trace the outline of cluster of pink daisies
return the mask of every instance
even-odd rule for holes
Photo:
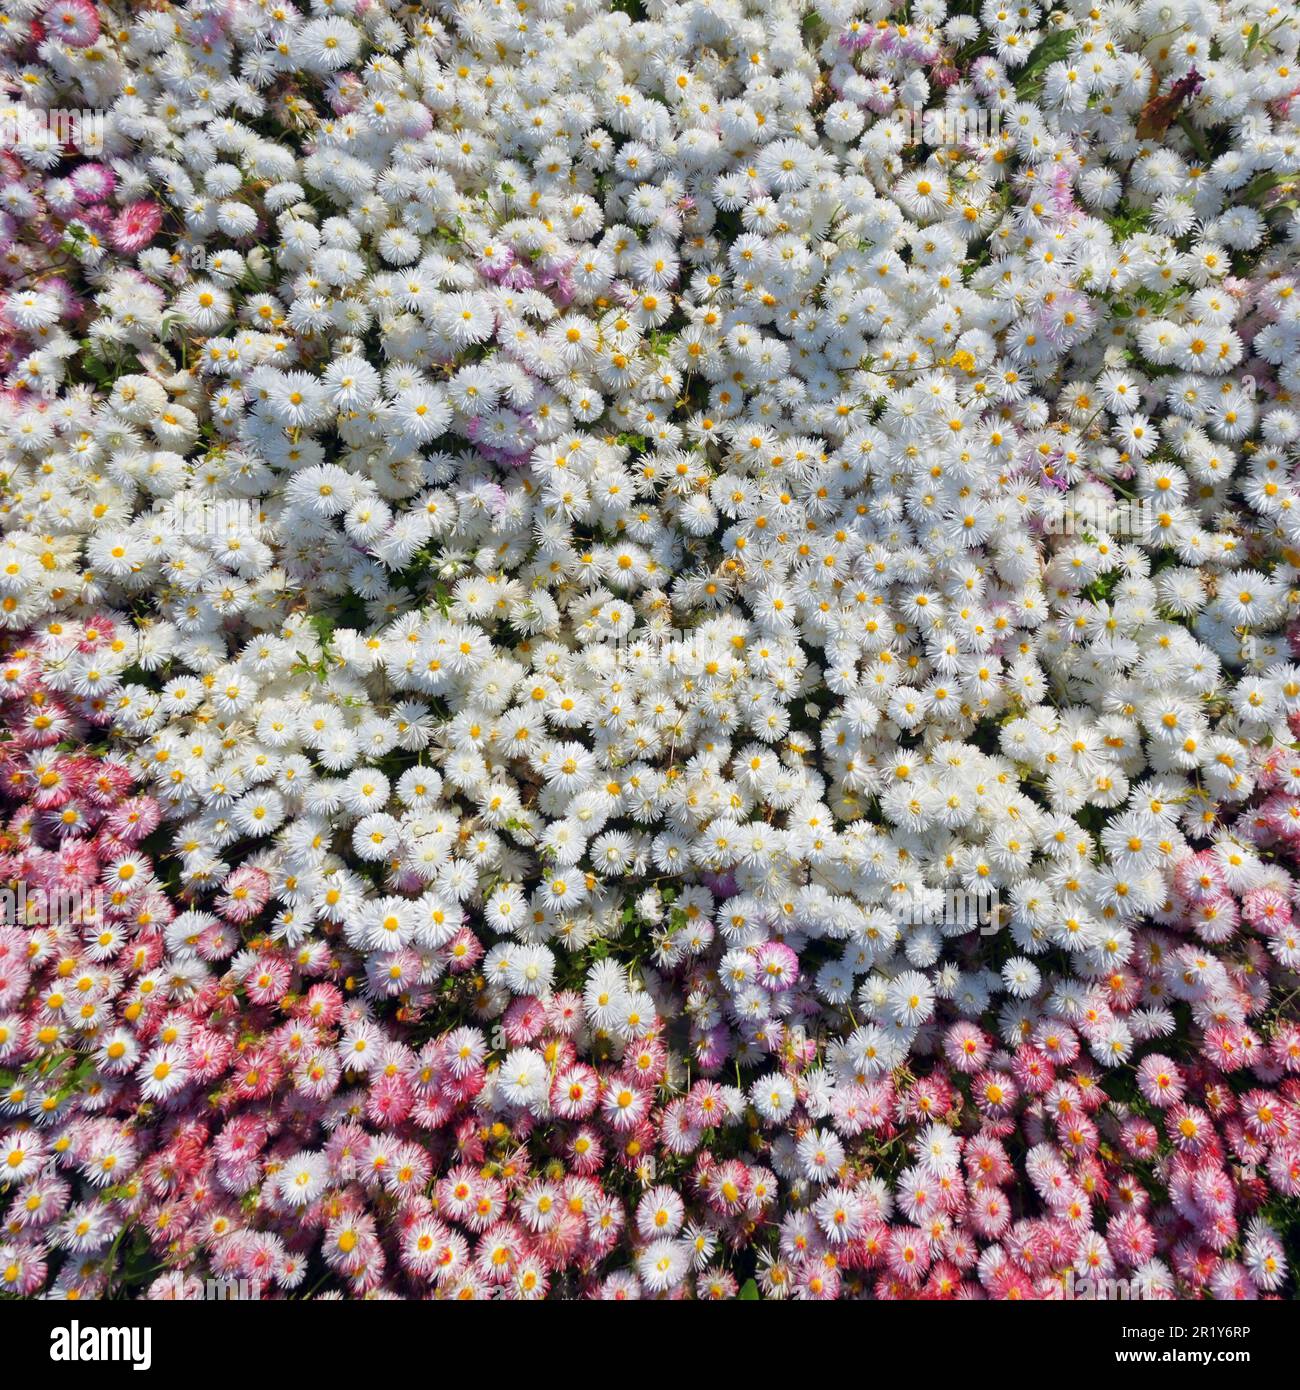
[[[7,1197],[0,1280],[10,1294],[94,1299],[132,1288],[151,1298],[201,1297],[216,1279],[269,1298],[306,1292],[391,1297],[735,1297],[746,1274],[762,1298],[1062,1298],[1070,1277],[1132,1281],[1124,1297],[1249,1299],[1278,1293],[1291,1277],[1282,1237],[1300,1196],[1300,1026],[1290,1017],[1252,1026],[1272,959],[1294,963],[1300,943],[1290,899],[1271,888],[1234,893],[1232,866],[1206,852],[1182,860],[1168,920],[1141,932],[1135,959],[1082,993],[1068,1023],[1064,1009],[1005,1043],[971,1021],[945,1025],[933,1057],[827,1091],[815,1040],[793,1031],[771,1051],[779,1066],[743,1092],[720,1063],[670,1083],[666,1024],[653,1016],[615,1064],[590,1021],[606,1001],[569,990],[514,1001],[499,1023],[501,1062],[485,1025],[446,1026],[449,1013],[471,1014],[484,982],[461,934],[444,949],[453,986],[431,1009],[378,1013],[358,996],[365,961],[336,938],[290,949],[257,928],[271,882],[257,867],[233,868],[202,911],[168,893],[166,859],[147,852],[161,812],[120,761],[83,750],[107,721],[94,700],[60,695],[41,682],[42,655],[57,637],[27,637],[4,662],[3,880],[26,885],[26,922],[0,926],[0,1059],[8,1070],[0,1161]],[[1187,1001],[1196,1017],[1195,1045],[1148,1053],[1128,1072],[1103,1072],[1084,1052],[1116,1020],[1156,1001]],[[1300,800],[1283,789],[1285,754],[1267,759],[1251,821],[1260,843],[1295,861]],[[542,1059],[548,1119],[503,1103],[496,1085],[524,1050]],[[111,650],[122,618],[103,614],[79,629],[78,651]],[[1237,959],[1213,949],[1250,932]]]

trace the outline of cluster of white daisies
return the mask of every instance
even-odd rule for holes
[[[1231,1027],[1255,1086],[1300,1068],[1278,1000],[1296,985],[1292,861],[1300,836],[1299,586],[1300,332],[1296,19],[1267,0],[1074,0],[1064,5],[869,0],[526,3],[220,0],[138,7],[9,0],[0,47],[10,90],[0,192],[0,626],[7,632],[11,881],[93,842],[109,920],[38,925],[31,987],[0,997],[7,1126],[76,1125],[122,1096],[158,1115],[201,1115],[213,1085],[190,1032],[272,1035],[262,1010],[330,981],[344,1002],[324,1086],[299,1086],[270,1189],[269,1213],[322,1203],[329,1267],[367,1290],[370,1231],[337,1227],[348,1163],[322,1146],[339,1124],[385,1125],[386,1055],[452,1035],[469,1113],[536,1145],[594,1112],[554,1086],[559,1035],[613,1138],[636,1131],[627,1180],[642,1187],[750,1112],[777,1173],[758,1208],[682,1178],[680,1195],[725,1222],[760,1209],[783,1243],[760,1257],[765,1293],[826,1291],[784,1246],[812,1209],[817,1243],[860,1238],[896,1170],[852,1158],[864,1086],[950,1072],[946,1103],[887,1116],[947,1176],[976,1136],[951,1088],[1031,1046],[1062,1072],[1081,1054],[1103,1087],[1159,1049],[1207,1067]],[[600,1292],[684,1291],[693,1264],[671,1201]],[[81,812],[82,756],[111,762],[148,834]],[[62,959],[103,964],[90,1015],[36,998]],[[45,1110],[21,1085],[65,1055],[96,1060]],[[1251,1288],[1276,1288],[1281,1246],[1256,1230]],[[940,1256],[885,1242],[903,1285]],[[710,1109],[673,1100],[701,1077],[724,1079]],[[501,1264],[549,1280],[547,1260],[529,1247]],[[990,1143],[1015,1107],[984,1095]],[[314,1135],[300,1124],[304,1093],[323,1107]],[[427,1101],[426,1138],[456,1114]],[[1181,1220],[1211,1204],[1172,1196]],[[238,1100],[276,1111],[255,1083]]]

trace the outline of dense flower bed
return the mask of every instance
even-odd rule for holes
[[[1146,1298],[1290,1294],[1300,1229],[1300,489],[1298,21],[1262,0],[1075,0],[1060,9],[940,0],[668,0],[190,1],[9,0],[1,34],[0,595],[5,921],[0,927],[0,1292],[198,1298],[209,1280],[247,1280],[264,1297],[1071,1298],[1082,1280],[1121,1280]]]

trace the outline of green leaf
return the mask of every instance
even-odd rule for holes
[[[760,1301],[760,1296],[758,1287],[754,1279],[750,1277],[741,1287],[738,1294],[739,1301]]]
[[[1203,135],[1199,132],[1186,115],[1180,115],[1177,123],[1201,161],[1206,165],[1213,163],[1214,156],[1207,145]]]
[[[1080,591],[1081,597],[1097,602],[1108,600],[1122,575],[1119,569],[1115,568],[1100,576]]]
[[[1270,171],[1255,177],[1235,199],[1240,204],[1250,204],[1275,188],[1296,179],[1296,175],[1284,172]]]
[[[1042,75],[1051,64],[1064,59],[1075,36],[1075,30],[1068,29],[1055,29],[1043,39],[1031,53],[1015,85],[1016,95],[1023,100],[1036,94],[1041,85]]]

